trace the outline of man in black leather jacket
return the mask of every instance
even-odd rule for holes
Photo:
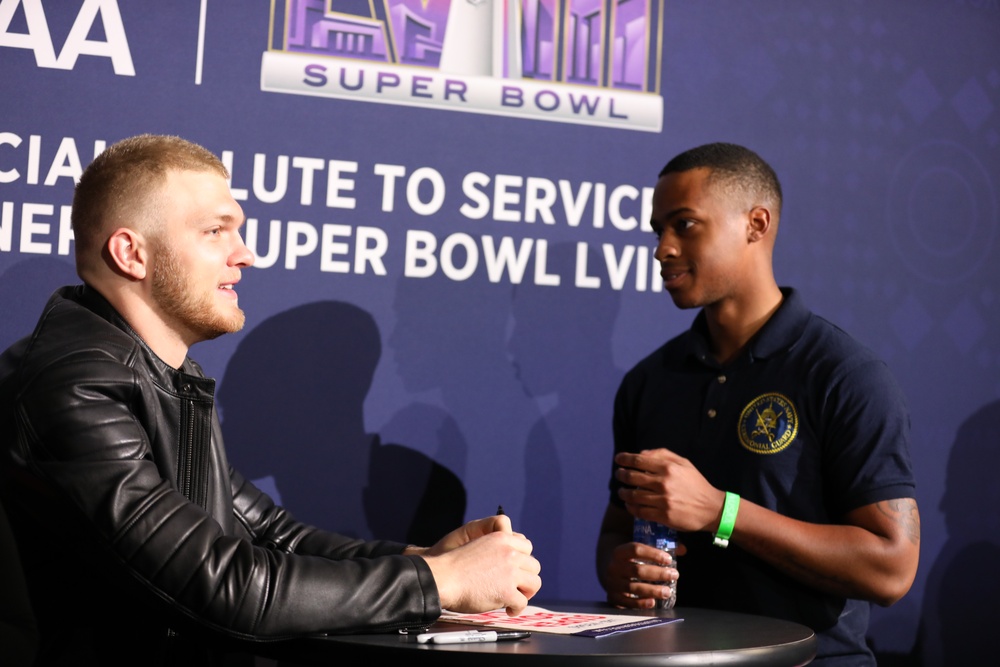
[[[517,615],[540,588],[539,565],[525,536],[512,532],[507,516],[490,517],[468,523],[429,548],[344,537],[301,524],[228,465],[214,404],[214,383],[187,354],[192,344],[241,329],[244,321],[235,287],[254,258],[238,233],[245,216],[229,190],[225,166],[204,148],[174,137],[142,135],[113,144],[84,171],[72,202],[77,271],[85,285],[59,289],[50,299],[33,333],[0,356],[0,459],[4,500],[19,545],[42,636],[38,664],[222,664],[222,648],[248,646],[316,633],[386,631],[432,623],[443,608],[470,613],[503,607]]]

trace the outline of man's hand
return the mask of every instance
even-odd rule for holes
[[[433,546],[424,550],[420,555],[440,555],[469,543],[474,540],[494,532],[501,532],[513,534],[509,517],[505,515],[497,515],[471,521],[447,534]]]
[[[725,492],[713,487],[689,460],[667,449],[654,449],[637,453],[618,453],[614,460],[619,467],[615,473],[617,479],[629,488],[619,489],[619,496],[625,503],[627,511],[635,516],[665,524],[684,532],[705,531],[716,532],[725,498]]]
[[[654,547],[633,542],[628,542],[620,545],[612,551],[603,582],[607,595],[608,602],[619,607],[634,608],[653,608],[657,599],[669,599],[672,594],[671,588],[666,585],[645,582],[673,582],[678,580],[678,571],[674,566],[668,553]]]
[[[510,616],[520,614],[541,587],[540,564],[531,554],[532,545],[524,535],[512,531],[509,517],[502,515],[472,521],[448,534],[432,547],[422,550],[412,550],[426,560],[434,576],[443,608],[462,613],[477,613],[505,607]]]

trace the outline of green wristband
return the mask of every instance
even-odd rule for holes
[[[718,530],[715,535],[713,544],[722,548],[727,548],[733,531],[740,502],[740,496],[731,492],[726,492],[726,496]]]

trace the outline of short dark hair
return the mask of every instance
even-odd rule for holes
[[[720,181],[727,187],[732,187],[747,195],[757,203],[770,203],[774,209],[773,214],[780,215],[782,201],[782,192],[780,182],[773,168],[756,153],[745,147],[730,143],[718,142],[703,145],[690,149],[676,156],[667,163],[660,172],[659,176],[687,171],[698,168],[707,168],[711,171],[710,179]]]

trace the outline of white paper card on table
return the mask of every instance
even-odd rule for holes
[[[590,637],[600,637],[683,620],[682,618],[650,617],[632,615],[579,612],[560,612],[529,605],[520,615],[511,617],[502,609],[476,614],[463,614],[444,610],[439,620],[445,622],[507,629]]]

